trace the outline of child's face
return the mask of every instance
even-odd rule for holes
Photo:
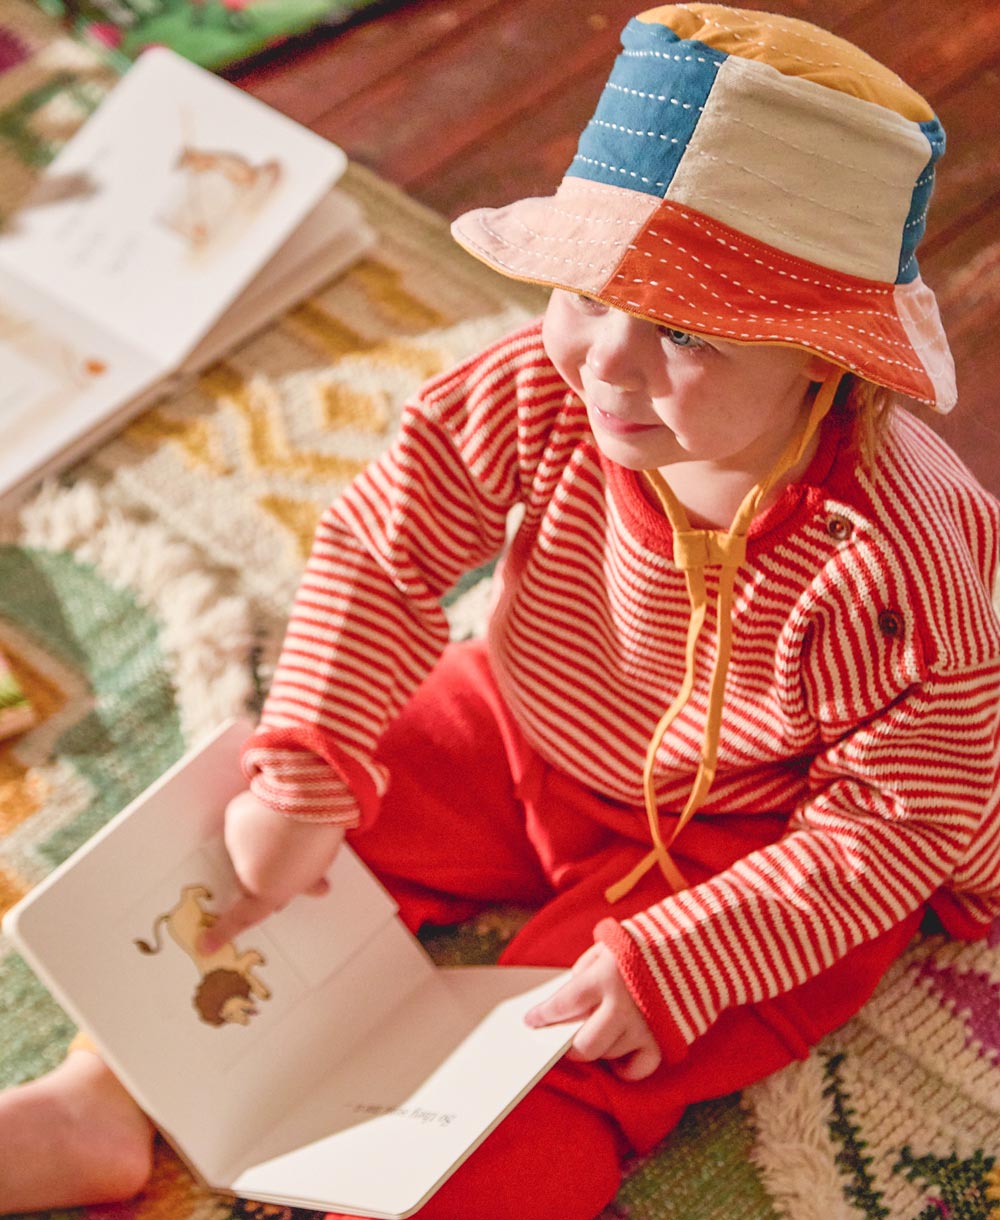
[[[746,345],[714,339],[705,340],[643,320],[571,292],[555,290],[542,326],[546,352],[559,372],[586,405],[594,438],[605,456],[630,469],[667,468],[680,462],[702,462],[719,469],[744,471],[757,479],[764,478],[800,422],[810,381],[821,380],[829,367],[824,361],[792,346]]]

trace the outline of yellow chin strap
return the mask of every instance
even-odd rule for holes
[[[793,437],[766,478],[752,489],[740,505],[728,531],[692,529],[686,511],[658,470],[643,471],[674,531],[674,564],[684,572],[691,609],[686,648],[685,676],[677,695],[655,728],[647,750],[643,773],[644,802],[653,849],[624,877],[606,890],[606,899],[613,904],[626,895],[656,863],[674,892],[687,888],[688,884],[669,854],[674,841],[701,806],[714,782],[726,677],[732,645],[732,609],[736,571],[744,561],[748,528],[769,494],[783,476],[798,465],[834,401],[844,370],[837,369],[823,382],[817,392],[801,433]],[[654,777],[655,757],[666,733],[689,699],[694,688],[698,642],[707,616],[707,597],[704,571],[708,566],[721,568],[717,598],[717,647],[709,691],[708,710],[699,765],[690,795],[673,828],[668,842],[664,842],[660,833]]]

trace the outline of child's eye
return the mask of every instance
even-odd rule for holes
[[[704,340],[683,330],[662,326],[658,328],[661,336],[674,346],[691,350],[705,349],[709,346]]]

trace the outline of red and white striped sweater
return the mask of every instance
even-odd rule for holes
[[[990,603],[1000,554],[1000,508],[926,426],[900,412],[873,471],[858,468],[842,422],[830,418],[810,470],[753,524],[737,582],[717,777],[700,815],[785,810],[792,815],[787,837],[636,917],[599,928],[648,1013],[667,1054],[679,1054],[727,1008],[779,995],[898,922],[931,897],[952,932],[975,937],[1000,913],[1000,625]],[[295,605],[277,673],[243,762],[258,796],[292,816],[354,823],[371,814],[387,779],[371,761],[378,738],[444,649],[449,632],[439,599],[462,574],[502,551],[509,511],[518,505],[524,516],[505,559],[488,638],[495,675],[528,740],[547,760],[609,798],[642,807],[642,761],[655,725],[683,679],[689,607],[684,578],[673,564],[671,526],[644,495],[638,476],[601,458],[588,428],[584,408],[547,361],[536,322],[431,383],[406,409],[397,442],[325,512]],[[658,750],[656,779],[660,810],[678,811],[690,791],[702,740],[715,632],[706,630],[694,694]]]

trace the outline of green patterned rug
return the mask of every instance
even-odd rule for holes
[[[500,281],[454,248],[442,223],[378,180],[352,167],[345,187],[363,205],[381,240],[370,257],[217,366],[182,394],[160,404],[15,516],[0,518],[0,644],[42,716],[37,727],[0,746],[0,907],[6,908],[163,771],[192,742],[224,716],[257,706],[271,671],[312,529],[322,507],[392,436],[402,399],[426,377],[527,318],[540,304],[537,294]],[[656,1153],[635,1164],[605,1220],[1000,1220],[1000,949],[926,939],[914,945],[861,1014],[808,1058],[749,1091],[696,1107]],[[31,34],[33,54],[0,72],[0,212],[11,210],[37,169],[110,84],[109,70],[86,49],[57,35],[30,4],[0,0],[0,27]],[[0,943],[0,1086],[31,1077],[58,1061],[72,1032],[65,1017],[6,943]],[[198,1188],[166,1147],[159,1148],[155,1178],[141,1198],[127,1206],[89,1209],[88,1220],[280,1220],[280,1209],[227,1202]],[[492,960],[517,920],[499,911],[457,929],[435,930],[425,941],[439,961]],[[489,577],[480,573],[448,598],[453,629],[458,636],[481,628]]]

